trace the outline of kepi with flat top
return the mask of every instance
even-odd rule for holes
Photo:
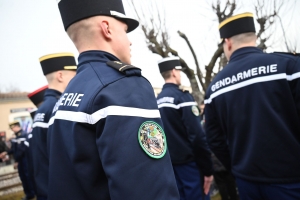
[[[39,59],[43,72],[44,75],[46,75],[56,71],[63,70],[77,70],[77,66],[74,55],[71,53],[54,53],[56,54],[51,54],[43,56]]]
[[[247,12],[245,13],[239,14],[228,18],[223,21],[219,24],[219,30],[221,39],[220,40],[220,44],[222,44],[223,43],[225,38],[229,38],[235,35],[236,35],[249,32],[256,32],[255,27],[254,21],[253,14],[249,12]]]
[[[116,18],[118,20],[122,21],[127,24],[128,28],[127,32],[131,32],[138,27],[139,23],[137,20],[127,17],[123,5],[122,0],[58,0],[58,5],[65,30],[66,30],[74,23],[87,18],[95,16],[108,16]]]

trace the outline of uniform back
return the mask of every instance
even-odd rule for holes
[[[267,54],[254,47],[245,47],[235,51],[231,57],[229,63],[215,78],[210,85],[206,95],[206,120],[209,124],[206,128],[211,133],[215,133],[222,132],[229,142],[229,149],[232,162],[228,164],[229,156],[223,152],[218,152],[217,138],[214,138],[212,148],[219,153],[219,158],[223,159],[223,163],[227,163],[227,169],[232,165],[232,170],[235,176],[248,180],[264,182],[287,182],[300,180],[300,173],[298,169],[300,165],[299,159],[300,155],[300,139],[299,135],[300,127],[300,101],[299,97],[300,85],[300,58],[295,56],[277,53]],[[224,137],[220,135],[218,137]]]
[[[49,188],[50,192],[49,199],[170,199],[176,199],[178,195],[168,152],[160,158],[152,158],[145,153],[139,143],[138,134],[142,124],[150,121],[161,126],[161,122],[152,87],[146,79],[142,77],[138,68],[129,70],[123,73],[119,72],[106,64],[110,60],[119,60],[114,56],[108,53],[100,51],[90,51],[82,53],[79,57],[79,62],[77,74],[70,83],[53,111],[53,116],[50,122],[50,132],[48,142],[50,165]],[[146,192],[150,189],[151,193]]]

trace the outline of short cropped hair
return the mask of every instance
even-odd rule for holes
[[[173,70],[169,70],[161,73],[162,77],[166,80],[170,78],[171,76],[171,71]]]
[[[255,33],[253,32],[246,32],[248,33],[237,34],[239,35],[232,36],[233,43],[243,44],[244,43],[248,43],[254,41],[256,41],[257,37]]]
[[[53,73],[48,74],[45,76],[47,80],[48,83],[51,83],[55,78],[55,72],[51,72]]]

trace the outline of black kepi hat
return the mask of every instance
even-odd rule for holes
[[[182,68],[180,61],[180,58],[178,57],[168,57],[166,58],[161,59],[163,60],[158,61],[158,62],[160,73],[174,69],[176,69],[181,70]]]
[[[255,26],[253,16],[253,14],[249,12],[244,13],[240,14],[228,18],[223,21],[219,24],[219,28],[221,40],[221,44],[223,42],[225,38],[229,38],[235,35],[242,34],[240,33],[254,32],[255,34]]]
[[[125,11],[123,5],[122,0],[58,0],[58,5],[65,30],[67,30],[70,25],[83,19],[99,15],[110,16],[122,21],[127,24],[128,28],[127,32],[131,32],[133,30],[138,27],[139,23],[137,20],[130,18],[125,15]]]
[[[44,94],[47,88],[48,88],[47,84],[46,86],[44,86],[32,92],[27,95],[28,97],[37,108],[39,104],[43,102],[44,96]]]
[[[61,70],[77,70],[77,67],[75,59],[73,54],[71,53],[54,53],[56,54],[52,54],[46,55],[44,56],[39,59],[43,72],[44,75],[46,75],[53,72]]]
[[[30,113],[30,117],[31,115],[32,120],[34,120],[34,117],[36,113],[37,109],[38,108],[35,108],[29,111]]]

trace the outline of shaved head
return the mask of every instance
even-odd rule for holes
[[[131,43],[127,36],[127,25],[123,22],[112,17],[104,16],[94,16],[77,22],[71,25],[67,30],[68,35],[73,42],[80,53],[85,51],[92,50],[100,50],[108,52],[118,57],[121,61],[129,64],[131,63],[130,58],[130,49]]]
[[[46,77],[48,84],[48,88],[50,89],[54,89],[63,92],[72,78],[76,75],[76,71],[72,70],[59,70],[46,75]]]
[[[47,80],[47,82],[51,84],[55,78],[55,73],[57,72],[53,72],[51,73],[50,73],[45,76]]]
[[[225,38],[225,40],[223,44],[223,48],[225,56],[226,56],[227,60],[230,60],[230,58],[233,52],[238,49],[244,47],[255,47],[257,38],[256,34],[252,32],[247,32],[249,33],[244,33],[233,36],[229,38]]]
[[[231,37],[233,44],[238,45],[238,46],[246,43],[256,42],[257,38],[256,34],[252,32],[247,32],[249,33],[244,33],[236,35],[232,37]]]

